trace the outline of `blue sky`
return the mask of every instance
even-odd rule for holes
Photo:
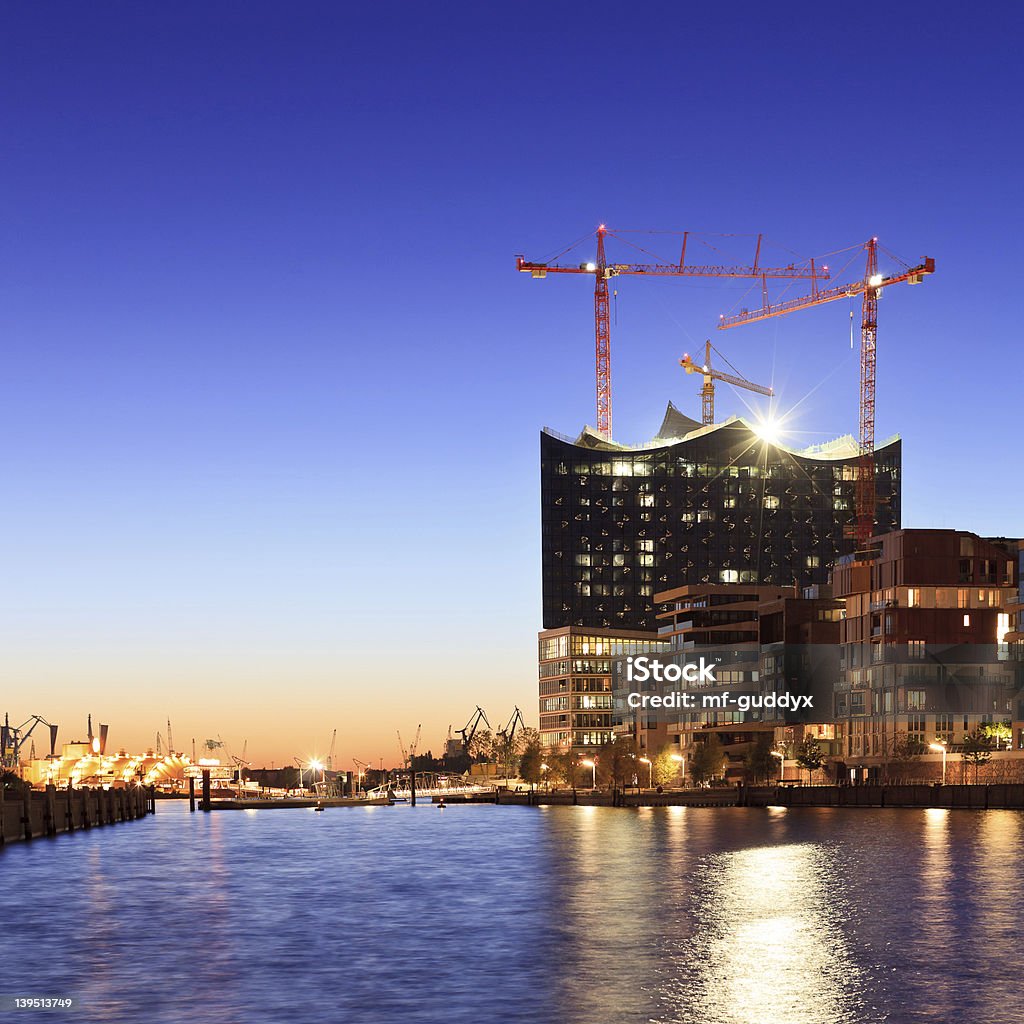
[[[427,748],[480,703],[498,720],[517,703],[535,718],[534,632],[539,626],[538,428],[546,424],[569,433],[593,419],[592,281],[568,277],[536,282],[514,272],[514,253],[540,260],[596,226],[756,234],[809,257],[877,236],[907,261],[933,255],[939,270],[922,288],[894,287],[880,305],[878,435],[904,435],[904,524],[1021,533],[1016,297],[1021,226],[1021,13],[1014,5],[883,10],[855,18],[813,7],[565,6],[266,4],[22,5],[6,9],[0,118],[4,142],[0,309],[6,360],[0,383],[4,476],[4,704],[18,718],[37,711],[74,733],[87,710],[112,723],[112,741],[140,746],[171,712],[177,737],[222,734],[270,762],[324,747],[335,725],[346,756],[394,758],[393,726],[411,733],[422,720]],[[696,415],[696,386],[675,365],[744,294],[726,281],[621,280],[612,342],[615,434],[630,443],[652,436],[668,399]],[[712,339],[748,378],[775,382],[783,409],[805,398],[794,426],[808,442],[856,430],[857,362],[849,346],[849,303],[715,335]],[[738,261],[749,259],[752,237],[714,241]],[[724,391],[720,412],[743,411],[738,397]]]

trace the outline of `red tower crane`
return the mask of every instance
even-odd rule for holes
[[[610,235],[648,255],[644,249],[629,242],[602,224],[596,231],[596,260],[576,265],[526,261],[522,254],[516,257],[517,271],[530,273],[534,279],[544,279],[549,273],[590,274],[595,276],[595,334],[597,430],[604,438],[611,438],[612,428],[609,279],[614,276],[627,275],[738,278],[760,278],[765,288],[769,279],[809,278],[817,291],[817,280],[830,278],[827,266],[816,269],[812,259],[809,266],[763,267],[759,265],[763,235],[758,235],[753,265],[747,266],[685,264],[686,250],[690,232],[683,232],[681,252],[678,263],[607,263],[604,238]],[[581,243],[580,239],[557,256],[556,260]]]
[[[871,238],[861,247],[866,254],[866,267],[863,279],[819,291],[814,281],[811,295],[772,304],[765,301],[762,308],[720,318],[719,329],[724,329],[785,314],[840,299],[862,295],[861,347],[860,356],[860,402],[859,453],[856,494],[856,523],[854,532],[858,552],[866,551],[874,531],[876,497],[874,464],[877,331],[877,306],[880,293],[885,287],[902,282],[918,284],[935,270],[935,259],[927,258],[920,264],[895,275],[885,276],[878,273],[878,238]]]

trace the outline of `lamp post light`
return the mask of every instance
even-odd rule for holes
[[[779,781],[780,785],[784,781],[785,765],[785,753],[782,751],[772,750],[771,755],[780,758],[780,774]]]
[[[940,741],[938,742],[929,744],[929,749],[942,753],[942,785],[945,785],[946,781],[946,762],[947,748],[945,742]]]
[[[674,753],[670,755],[670,759],[675,762],[679,763],[680,767],[680,782],[681,788],[685,788],[685,756]]]
[[[592,759],[584,759],[579,763],[583,766],[592,768],[592,788],[596,790],[596,761]]]
[[[643,756],[638,758],[639,762],[647,765],[649,770],[649,789],[653,789],[653,764],[651,759]]]
[[[543,781],[545,782],[547,791],[550,792],[550,786],[548,774],[549,770],[549,765],[545,763],[541,763],[540,768],[543,774]]]

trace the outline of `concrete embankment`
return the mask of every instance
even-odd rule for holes
[[[121,789],[82,788],[57,790],[53,785],[42,791],[28,790],[21,792],[0,789],[0,845],[19,840],[30,839],[136,819],[156,811],[152,788],[134,786]]]
[[[769,802],[775,805],[790,807],[903,807],[983,809],[1024,809],[1024,784],[1005,784],[971,785],[891,785],[782,787],[774,790],[751,790],[751,797],[769,792],[773,795]]]
[[[559,791],[550,793],[500,792],[496,800],[492,795],[488,800],[499,805],[645,807],[670,806],[705,807],[804,807],[881,808],[1024,809],[1024,784],[961,785],[768,786],[653,792],[621,791],[617,793],[584,791]]]

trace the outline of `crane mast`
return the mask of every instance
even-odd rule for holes
[[[608,438],[612,437],[610,323],[607,268],[604,239],[606,230],[602,224],[597,233],[597,267],[595,279],[595,339],[596,367],[596,403],[597,429],[602,436]]]
[[[875,463],[874,461],[877,348],[877,306],[878,302],[877,237],[866,242],[867,263],[863,296],[860,362],[860,393],[859,454],[856,488],[856,515],[855,534],[858,552],[866,549],[874,532],[876,500]]]

